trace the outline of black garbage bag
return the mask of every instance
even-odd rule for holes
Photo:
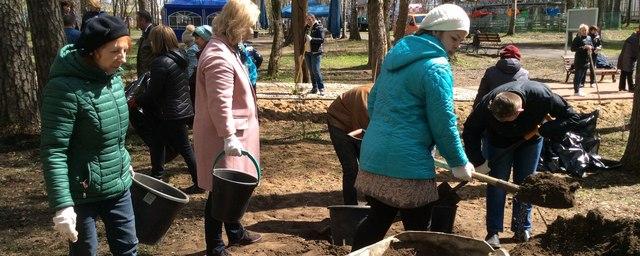
[[[145,113],[142,107],[130,103],[138,96],[145,91],[149,83],[149,71],[131,83],[125,88],[125,94],[127,101],[129,104],[129,117],[130,125],[147,146],[149,148],[152,143],[152,134],[154,127],[158,127],[158,120],[150,115]],[[165,151],[165,163],[167,163],[174,159],[178,154],[176,150],[169,146],[166,146]]]
[[[590,113],[582,114],[577,129],[566,133],[562,138],[545,138],[543,147],[538,167],[538,171],[558,171],[565,172],[573,176],[583,177],[587,169],[599,169],[604,170],[617,167],[604,164],[598,153],[600,142],[600,137],[596,130],[598,116],[600,112],[596,111]]]

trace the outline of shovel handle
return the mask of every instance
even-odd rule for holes
[[[509,192],[514,193],[518,191],[520,187],[518,185],[499,179],[483,174],[476,172],[472,172],[472,178],[491,185],[502,188]],[[437,167],[443,168],[451,170],[447,163],[442,160],[434,159],[435,165]]]
[[[472,178],[487,183],[487,184],[502,188],[509,192],[514,193],[518,192],[518,191],[520,187],[516,184],[499,179],[492,177],[488,175],[479,173],[477,172],[473,172],[472,174]]]

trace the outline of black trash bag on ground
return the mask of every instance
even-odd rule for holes
[[[152,132],[154,127],[158,127],[157,119],[147,114],[145,114],[143,109],[139,106],[134,106],[130,103],[138,96],[144,92],[149,84],[150,74],[147,72],[131,83],[125,88],[125,94],[129,107],[129,117],[130,125],[147,146],[148,148],[152,143]],[[176,150],[169,146],[166,146],[165,151],[165,163],[167,163],[174,159],[178,154]]]
[[[538,171],[558,171],[565,172],[573,176],[583,177],[587,169],[608,169],[615,168],[615,166],[610,166],[604,163],[598,153],[600,142],[599,134],[596,132],[597,120],[600,112],[596,111],[582,115],[578,127],[572,131],[568,132],[561,138],[545,138],[543,147],[538,167]]]

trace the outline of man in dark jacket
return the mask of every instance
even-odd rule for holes
[[[529,72],[523,68],[520,62],[521,56],[519,49],[514,45],[506,45],[500,52],[500,60],[493,66],[487,69],[482,79],[475,99],[474,100],[474,105],[475,107],[488,92],[505,83],[520,80],[528,80]]]
[[[322,96],[324,93],[324,86],[321,73],[320,66],[323,49],[322,45],[324,42],[324,29],[321,23],[317,20],[313,14],[307,14],[306,23],[306,30],[311,32],[306,34],[305,61],[310,72],[312,84],[312,89],[310,93],[314,94],[319,92]]]
[[[625,40],[623,47],[619,56],[617,66],[621,71],[620,79],[619,84],[619,91],[626,91],[627,89],[630,91],[634,91],[633,76],[632,77],[635,64],[637,60],[639,45],[638,41],[640,36],[640,25],[635,32]],[[627,83],[628,87],[625,87],[625,82]]]
[[[138,42],[137,63],[136,62],[137,74],[138,78],[143,74],[148,71],[152,60],[153,60],[151,45],[149,40],[147,40],[149,33],[153,27],[152,21],[152,17],[150,13],[146,11],[138,11],[136,21],[137,27],[143,31],[142,35]]]
[[[513,81],[500,86],[491,91],[479,102],[464,124],[463,137],[466,154],[478,172],[489,172],[490,176],[504,180],[508,180],[513,167],[514,182],[519,185],[525,178],[536,170],[542,147],[542,138],[532,135],[537,133],[544,137],[560,137],[576,125],[580,117],[572,109],[563,98],[554,93],[544,84],[533,81]],[[504,206],[506,193],[504,189],[492,186],[487,186],[487,209],[486,222],[488,235],[485,239],[493,247],[500,247],[498,233],[503,231]],[[531,227],[531,205],[519,202],[514,198],[511,229],[515,234],[514,238],[518,241],[525,241],[529,239]],[[515,148],[508,148],[514,144],[531,136],[533,137]],[[540,125],[548,114],[556,119]],[[501,155],[500,159],[493,159],[497,155]],[[489,163],[486,159],[492,159]]]

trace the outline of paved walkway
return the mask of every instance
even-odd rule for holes
[[[311,84],[305,83],[299,84],[302,94],[294,94],[295,83],[283,83],[259,82],[257,88],[257,95],[259,99],[290,99],[333,100],[340,94],[358,85],[354,84],[345,84],[329,83],[325,84],[326,90],[325,95],[313,94],[307,94],[311,88]],[[583,87],[584,97],[579,97],[573,96],[573,85],[562,83],[546,83],[552,90],[569,101],[578,100],[598,100],[597,88]],[[633,99],[633,94],[629,92],[618,92],[618,83],[610,81],[610,77],[606,77],[603,82],[597,84],[599,88],[601,101],[602,100]],[[473,101],[477,92],[477,88],[467,87],[454,87],[454,99],[457,101]]]

